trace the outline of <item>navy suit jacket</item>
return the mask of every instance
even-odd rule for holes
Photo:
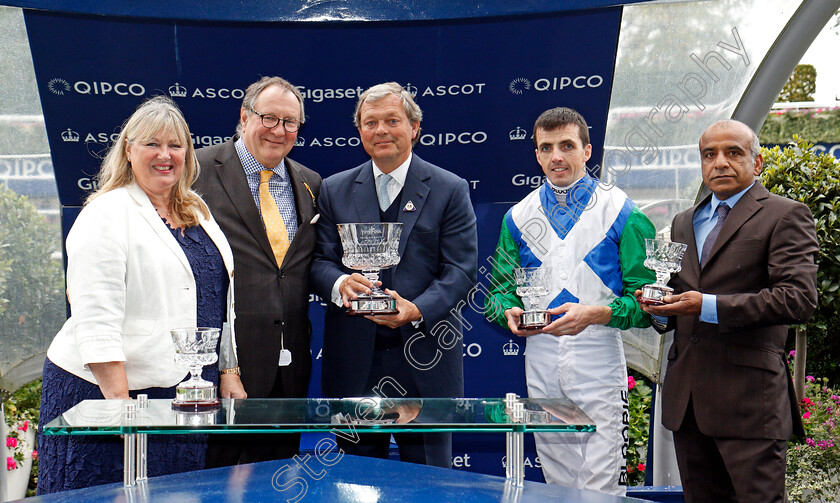
[[[462,329],[457,315],[476,282],[477,256],[476,218],[470,201],[468,184],[465,180],[443,169],[424,161],[414,154],[400,195],[398,220],[403,226],[399,247],[401,262],[391,270],[392,289],[419,308],[424,320],[417,329],[410,322],[399,328],[418,389],[423,397],[463,397]],[[365,390],[373,357],[376,325],[363,317],[347,316],[344,309],[330,302],[331,290],[340,275],[354,272],[341,264],[343,251],[336,227],[338,223],[379,222],[380,217],[371,160],[353,169],[336,174],[323,181],[318,201],[321,216],[317,226],[317,246],[311,273],[311,288],[328,303],[325,321],[322,370],[322,390],[326,396],[337,397],[370,395],[371,390]]]

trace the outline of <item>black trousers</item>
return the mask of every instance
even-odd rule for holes
[[[300,433],[264,434],[214,434],[208,435],[208,446],[205,465],[206,469],[219,467],[289,458],[299,453],[300,439]],[[281,372],[278,370],[273,387],[266,398],[286,398],[283,389]]]
[[[408,363],[404,355],[402,345],[384,349],[376,349],[364,395],[375,396],[373,389],[378,386],[388,398],[416,398],[420,396]],[[451,433],[433,433],[429,434],[413,433],[393,434],[398,447],[401,461],[450,468],[452,454]],[[388,458],[391,434],[358,434],[358,439],[349,439],[340,435],[335,436],[339,447],[347,454],[381,458]],[[384,378],[395,380],[406,393],[402,396],[393,385],[379,387]]]

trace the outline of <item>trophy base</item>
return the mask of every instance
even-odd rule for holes
[[[377,315],[385,315],[398,314],[399,312],[396,306],[396,299],[386,295],[381,295],[377,296],[360,296],[355,299],[350,301],[350,306],[346,314],[352,316]]]
[[[652,305],[664,305],[663,297],[670,295],[675,291],[671,288],[666,286],[646,285],[642,289],[642,294],[640,300],[641,303]]]
[[[220,406],[221,402],[217,396],[217,387],[209,383],[209,386],[203,387],[195,387],[187,386],[183,384],[176,387],[176,397],[172,403],[172,408],[176,410],[187,411],[193,411],[204,410]]]
[[[217,424],[216,417],[217,408],[206,408],[198,410],[192,409],[184,410],[178,409],[177,410],[173,403],[173,409],[176,409],[176,425],[181,426],[191,426],[212,425]]]
[[[520,316],[520,321],[517,327],[521,330],[538,330],[548,325],[551,321],[550,312],[543,310],[531,310],[529,311],[524,311]]]

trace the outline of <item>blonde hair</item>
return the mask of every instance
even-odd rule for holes
[[[186,148],[185,165],[180,179],[173,188],[168,207],[171,224],[179,227],[199,225],[201,217],[210,218],[209,209],[200,197],[190,188],[199,176],[199,167],[188,126],[180,110],[170,98],[163,96],[157,96],[144,101],[124,123],[118,138],[111,147],[104,159],[97,177],[99,189],[88,197],[85,204],[90,202],[100,195],[115,189],[126,186],[134,182],[134,176],[126,154],[126,144],[152,139],[161,130],[173,133]]]

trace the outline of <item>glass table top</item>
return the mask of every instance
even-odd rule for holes
[[[215,409],[196,411],[174,410],[170,399],[147,400],[144,407],[139,400],[85,400],[44,426],[43,434],[54,435],[80,434],[95,435],[142,433],[163,434],[190,433],[282,433],[324,431],[401,432],[591,432],[596,430],[593,421],[568,398],[546,399],[516,398],[522,405],[521,418],[513,419],[514,411],[503,398],[398,398],[363,397],[339,399],[226,399]],[[136,410],[133,414],[124,412],[126,404],[135,404]]]

